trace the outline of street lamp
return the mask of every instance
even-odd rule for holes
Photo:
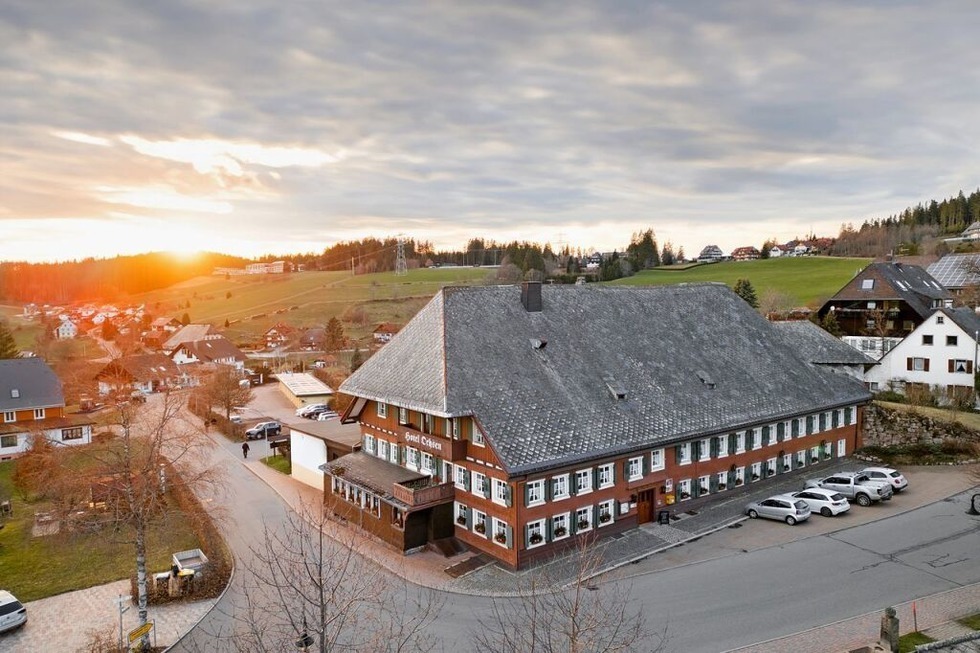
[[[306,619],[304,616],[303,623],[303,630],[299,637],[295,640],[294,645],[296,649],[305,653],[308,651],[309,647],[313,645],[315,640],[308,632]]]

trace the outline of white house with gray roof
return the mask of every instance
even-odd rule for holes
[[[865,381],[872,391],[893,390],[905,394],[911,385],[936,391],[945,402],[958,396],[961,400],[973,402],[974,396],[974,374],[976,370],[980,329],[980,318],[974,310],[967,308],[943,308],[937,310],[917,328],[881,358],[878,365],[871,368],[865,373]]]
[[[443,289],[381,350],[346,380],[339,390],[355,398],[343,419],[361,424],[363,450],[324,464],[326,512],[360,525],[403,551],[443,538],[453,538],[515,569],[546,557],[588,533],[613,534],[653,519],[659,510],[689,509],[748,484],[848,455],[861,444],[861,412],[871,395],[859,381],[812,364],[794,343],[722,284],[685,284],[659,287],[525,285]]]

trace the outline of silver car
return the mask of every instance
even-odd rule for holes
[[[894,469],[882,467],[869,467],[862,470],[863,473],[873,480],[891,483],[894,493],[900,492],[907,488],[908,484],[907,480],[902,473]]]
[[[27,620],[27,613],[26,609],[16,598],[13,594],[5,590],[0,590],[0,632],[4,632],[22,626]]]
[[[821,488],[809,488],[798,492],[792,493],[792,496],[805,501],[810,508],[812,512],[818,512],[823,516],[828,517],[843,513],[848,511],[850,507],[848,500],[841,494],[834,491]]]
[[[811,512],[810,508],[805,501],[796,498],[791,495],[777,495],[761,501],[749,503],[745,509],[745,514],[754,519],[760,517],[784,521],[790,525],[809,519]]]

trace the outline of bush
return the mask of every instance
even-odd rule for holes
[[[892,390],[884,390],[874,395],[874,399],[878,401],[897,403],[906,403],[906,397],[900,393]]]

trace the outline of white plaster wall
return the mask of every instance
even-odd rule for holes
[[[319,439],[293,429],[290,434],[291,464],[291,475],[297,480],[322,491],[324,487],[324,474],[318,467],[327,462],[327,456],[326,443]]]

